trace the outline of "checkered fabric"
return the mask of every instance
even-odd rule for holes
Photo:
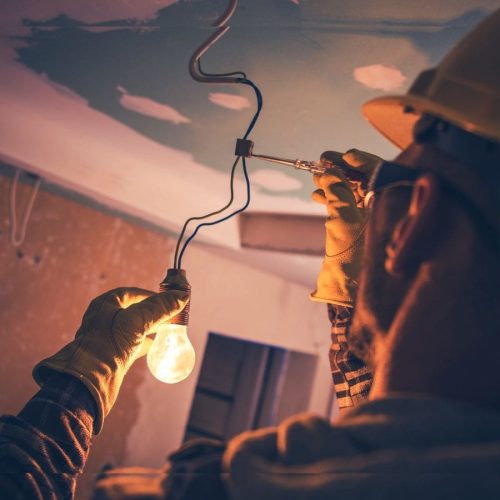
[[[82,472],[88,454],[96,411],[95,404],[87,388],[74,377],[63,374],[56,374],[50,378],[42,388],[27,404],[18,416],[0,416],[0,486],[1,498],[47,500],[73,498],[78,474]]]
[[[372,382],[372,374],[366,366],[363,361],[350,352],[347,342],[346,332],[352,316],[352,308],[328,304],[328,313],[331,324],[331,338],[332,342],[329,353],[330,365],[339,408],[342,409],[354,406],[367,398]]]

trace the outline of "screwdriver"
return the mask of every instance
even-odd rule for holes
[[[298,159],[295,160],[272,156],[253,153],[254,142],[246,139],[237,139],[235,154],[238,156],[243,156],[247,158],[255,158],[295,168],[295,169],[307,171],[313,174],[321,175],[326,173],[330,170],[337,168],[343,173],[348,180],[361,182],[362,186],[367,187],[368,179],[365,175],[349,166],[342,158],[343,154],[335,151],[326,151],[322,153],[319,161],[309,161]]]

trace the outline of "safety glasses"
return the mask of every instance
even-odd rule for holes
[[[402,186],[410,187],[414,185],[419,176],[426,172],[424,169],[414,169],[395,163],[387,161],[382,161],[376,168],[372,175],[368,184],[366,194],[363,200],[363,205],[366,209],[371,210],[378,193],[385,190]],[[499,246],[497,227],[495,223],[491,224],[491,218],[480,206],[460,189],[456,188],[452,183],[440,177],[440,183],[441,189],[453,195],[472,215],[476,224],[485,228],[479,233],[485,236],[487,243],[497,250]]]
[[[372,209],[376,194],[386,189],[404,186],[412,186],[416,180],[422,173],[422,171],[403,166],[399,164],[387,161],[382,161],[376,168],[370,179],[365,197],[363,202],[366,209]]]

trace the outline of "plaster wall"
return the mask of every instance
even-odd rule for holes
[[[84,200],[77,201],[68,193],[42,189],[36,200],[24,244],[15,249],[9,242],[9,192],[12,180],[8,171],[0,176],[0,349],[2,356],[0,367],[0,413],[16,414],[37,388],[31,377],[31,369],[37,361],[51,354],[72,339],[89,301],[100,293],[118,286],[136,286],[154,290],[171,262],[175,241],[173,237],[93,206]],[[325,309],[307,300],[309,289],[214,253],[207,247],[192,245],[186,254],[184,262],[193,290],[189,333],[200,360],[210,331],[317,355],[319,359],[315,382],[308,409],[324,415],[328,412],[332,394],[327,354],[330,337]],[[161,466],[168,452],[177,446],[182,438],[200,366],[198,361],[194,373],[185,381],[171,387],[152,378],[143,358],[132,367],[123,385],[119,399],[105,423],[102,433],[95,438],[86,470],[78,485],[78,498],[87,498],[93,477],[103,464]],[[20,214],[28,196],[29,185],[20,183],[17,200]]]

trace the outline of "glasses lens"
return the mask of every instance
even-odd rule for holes
[[[391,162],[384,161],[378,165],[370,180],[367,193],[364,199],[364,207],[369,210],[372,209],[374,202],[376,193],[397,187],[404,186],[412,186],[421,171],[416,170]]]
[[[363,200],[363,205],[365,209],[370,210],[372,209],[374,201],[375,195],[375,191],[371,190],[373,191],[368,191]]]

